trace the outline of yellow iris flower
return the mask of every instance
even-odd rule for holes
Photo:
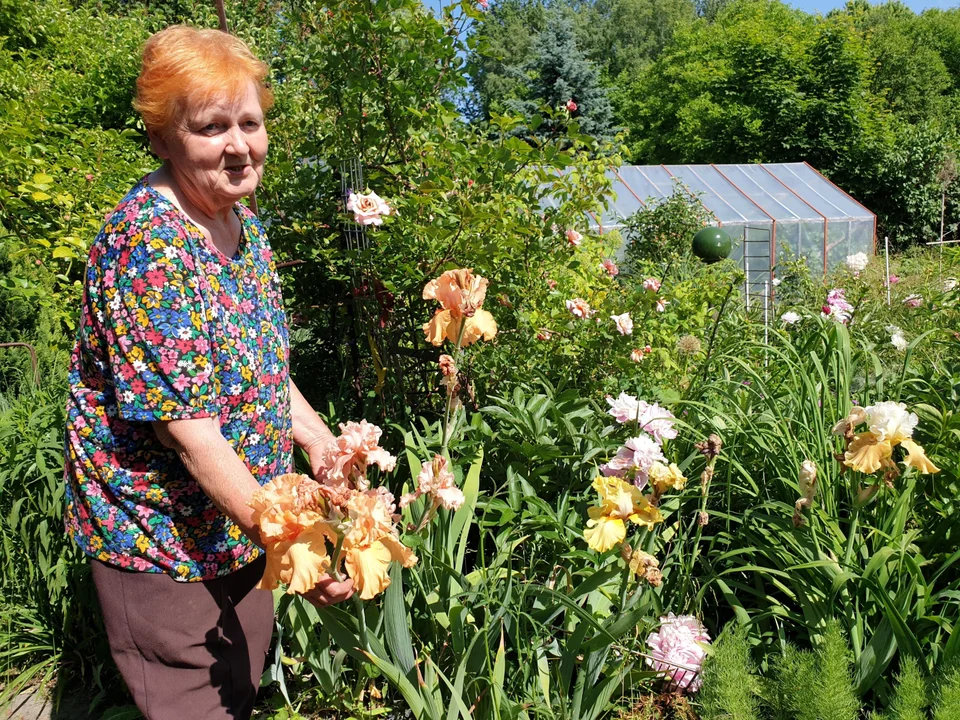
[[[625,520],[652,529],[655,524],[662,522],[663,518],[659,510],[648,502],[639,489],[617,477],[608,477],[598,476],[594,481],[592,486],[600,495],[601,505],[588,509],[589,519],[583,535],[590,548],[599,552],[605,552],[624,540],[626,533]]]
[[[923,474],[936,473],[940,471],[927,457],[922,447],[911,439],[918,420],[917,415],[907,411],[903,403],[881,402],[863,409],[856,408],[853,413],[834,428],[835,434],[851,433],[858,423],[865,422],[870,426],[867,431],[854,435],[844,454],[844,465],[859,472],[871,474],[882,468],[894,467],[892,456],[894,447],[901,445],[907,453],[902,463],[907,467],[913,467]]]

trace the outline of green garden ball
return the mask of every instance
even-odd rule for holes
[[[732,244],[730,236],[721,228],[707,226],[701,229],[694,235],[692,247],[693,253],[706,263],[713,263],[727,258],[731,252]]]

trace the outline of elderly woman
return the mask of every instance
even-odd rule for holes
[[[263,115],[273,101],[264,81],[268,70],[240,40],[218,31],[171,27],[153,36],[145,45],[135,104],[163,166],[138,181],[109,217],[90,249],[78,339],[71,358],[66,443],[67,531],[90,558],[112,654],[140,710],[149,719],[250,717],[273,628],[272,593],[256,589],[265,565],[248,501],[258,486],[291,469],[294,443],[305,449],[316,469],[320,450],[333,436],[288,376],[288,333],[279,282],[263,226],[241,202],[261,181],[268,144]],[[329,579],[308,598],[321,606],[349,598],[353,586]]]

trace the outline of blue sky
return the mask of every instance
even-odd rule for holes
[[[810,13],[817,12],[824,14],[831,10],[845,6],[845,0],[794,0],[788,4]],[[947,9],[959,6],[957,0],[903,0],[905,4],[914,11],[918,13],[926,9],[933,8]]]
[[[845,6],[845,0],[793,0],[787,3],[807,12],[819,12],[824,14],[833,9]],[[902,0],[906,5],[916,12],[921,12],[926,9],[931,8],[949,9],[960,5],[960,0]],[[424,0],[424,2],[436,12],[441,5],[441,0]]]

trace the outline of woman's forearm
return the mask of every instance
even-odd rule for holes
[[[323,447],[334,440],[334,435],[298,389],[293,380],[290,379],[291,406],[294,442],[303,449],[309,452],[312,447]]]
[[[156,433],[163,444],[175,450],[191,476],[196,479],[201,488],[221,512],[232,520],[248,538],[258,545],[262,545],[258,527],[253,521],[253,511],[248,502],[259,485],[245,464],[222,434],[215,417],[167,421],[158,421],[153,423]]]

